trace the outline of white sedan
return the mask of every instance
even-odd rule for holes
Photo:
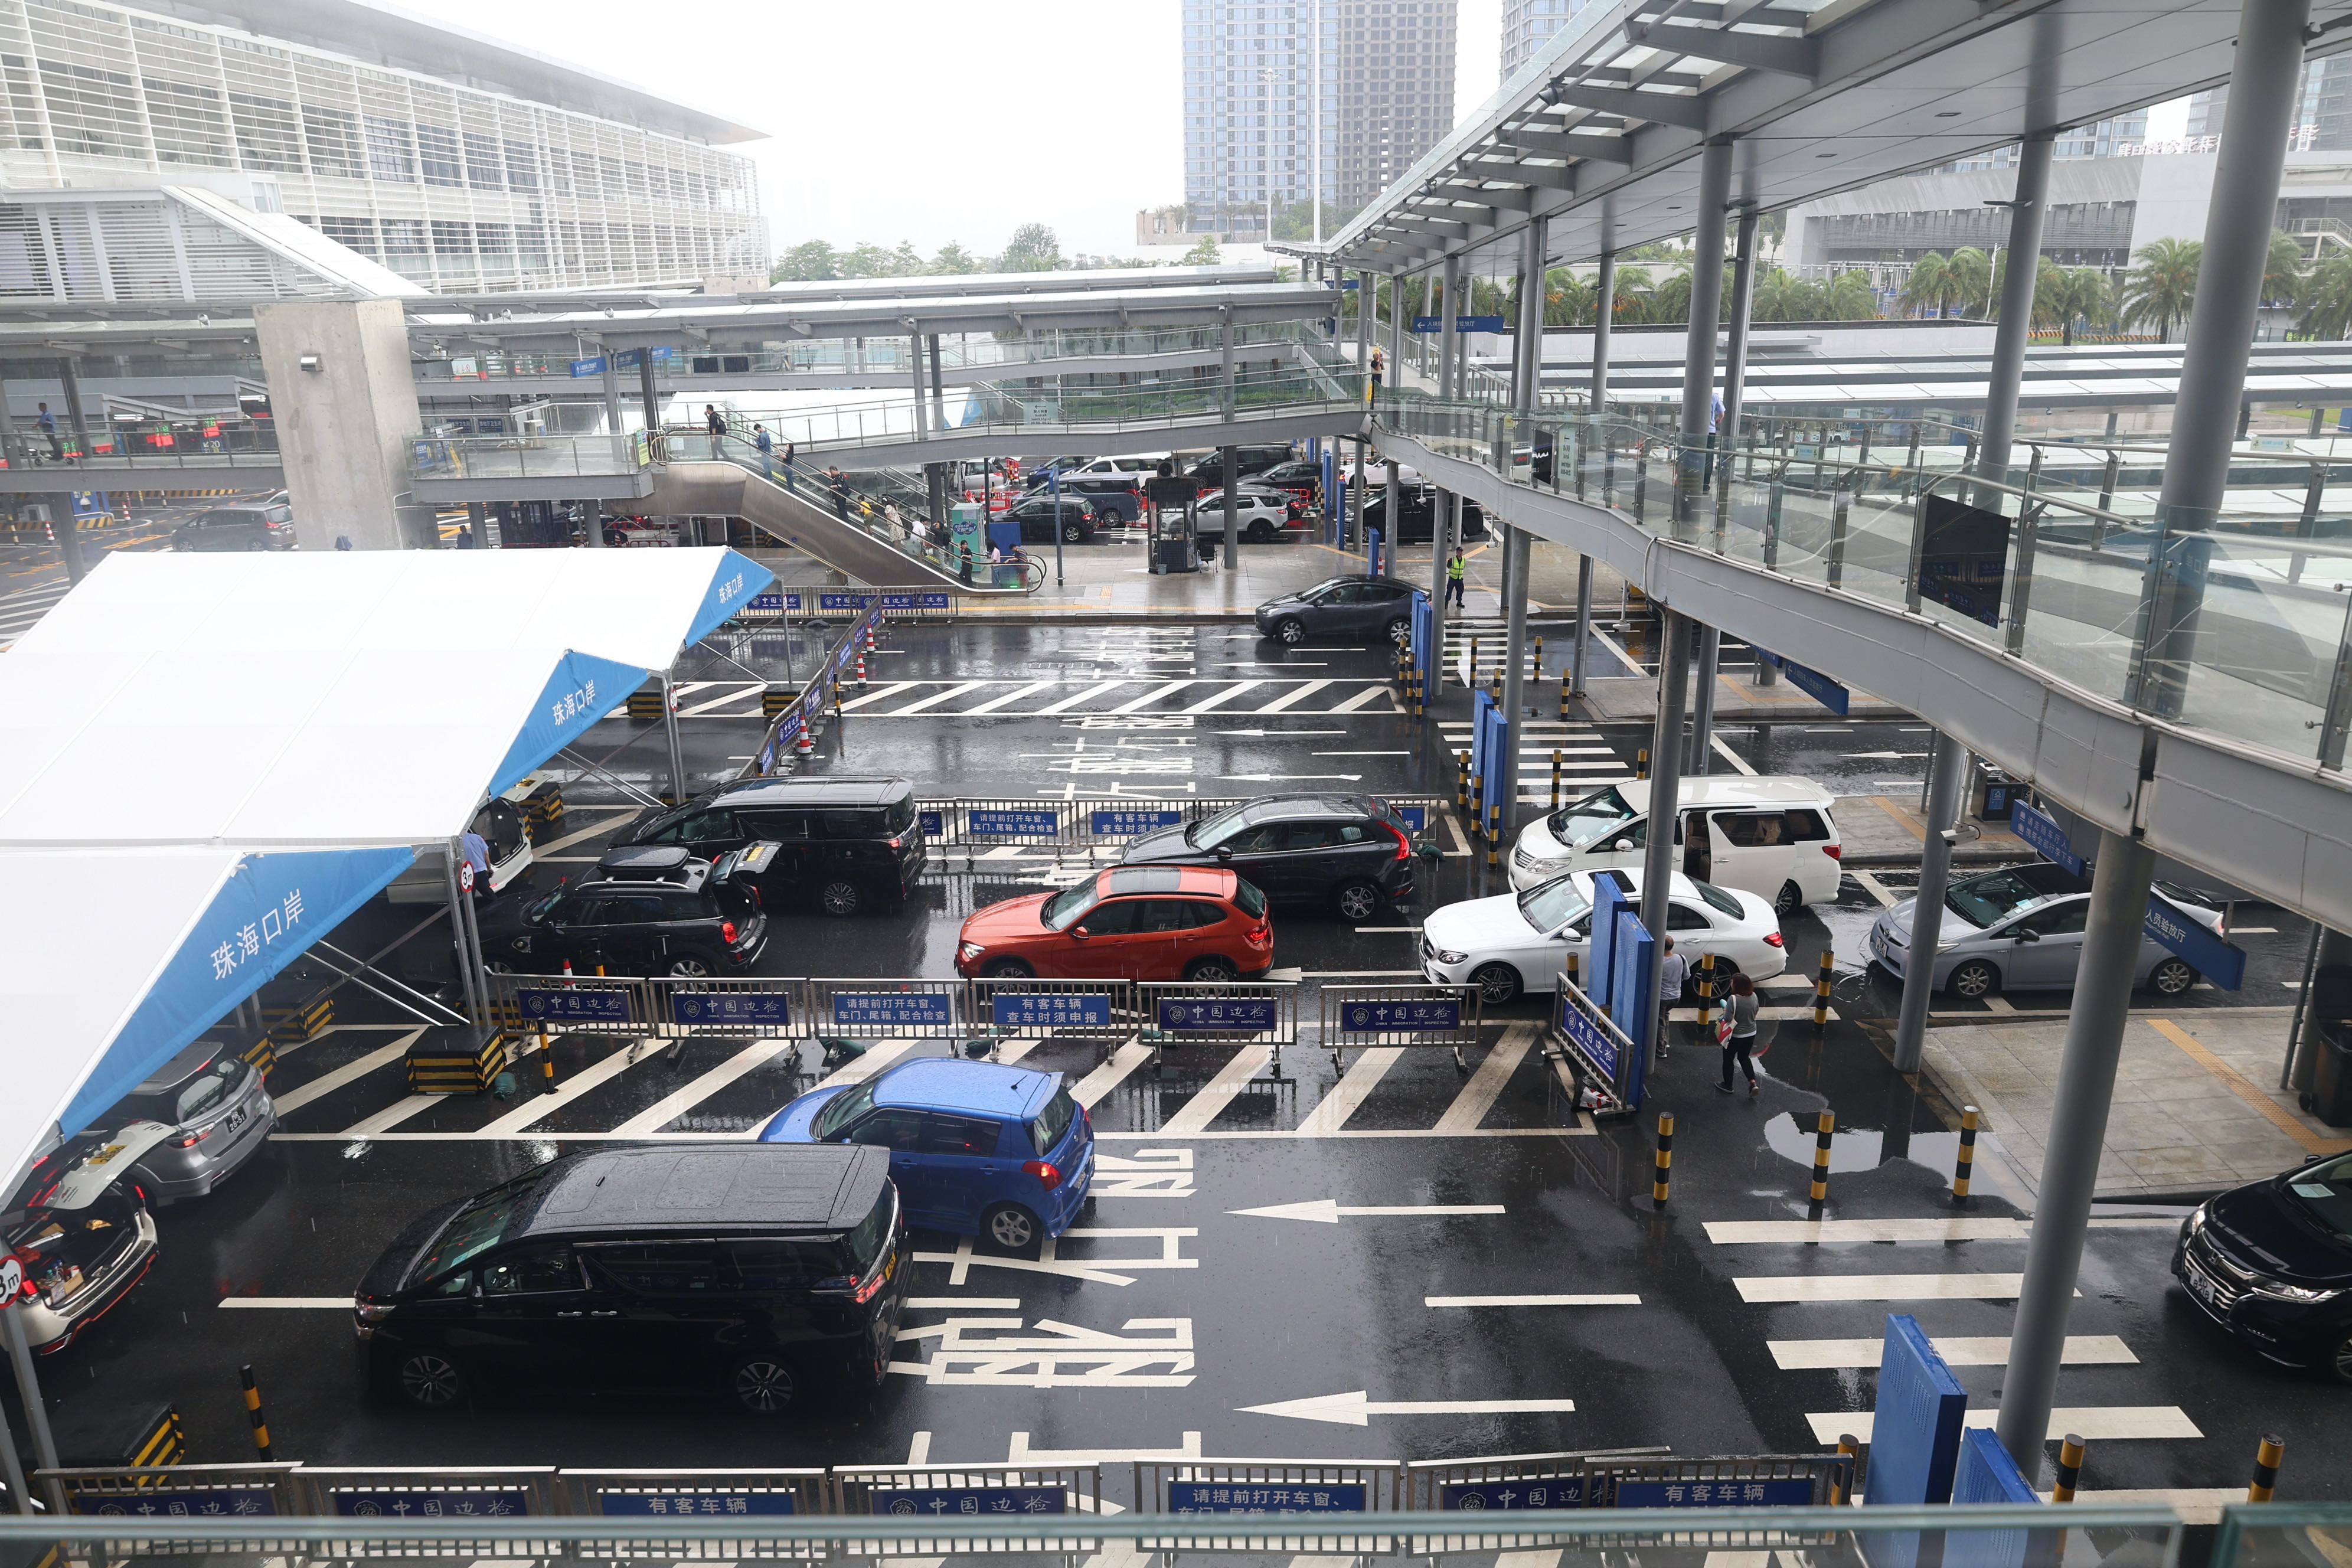
[[[1615,878],[1630,903],[1639,907],[1640,871],[1620,869],[1570,873],[1526,890],[1452,904],[1432,912],[1423,925],[1420,957],[1423,973],[1433,984],[1476,984],[1487,1006],[1508,1003],[1526,992],[1550,992],[1571,954],[1582,968],[1588,958],[1593,877]],[[1725,889],[1675,873],[1670,884],[1668,927],[1677,952],[1693,964],[1711,952],[1718,963],[1759,981],[1783,973],[1788,960],[1777,916],[1769,901],[1752,893]]]
[[[1250,542],[1263,542],[1278,537],[1290,523],[1290,498],[1283,492],[1251,488],[1245,485],[1234,491],[1237,532]],[[1224,506],[1223,490],[1203,491],[1196,503],[1197,526],[1202,538],[1221,538],[1223,525]]]

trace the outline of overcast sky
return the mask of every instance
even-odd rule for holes
[[[741,147],[761,167],[762,207],[777,250],[806,238],[912,244],[927,254],[953,240],[979,253],[999,249],[1017,225],[1038,220],[1055,228],[1066,252],[1133,254],[1133,212],[1182,200],[1180,37],[1178,0],[687,0],[671,7],[579,0],[394,0],[395,5],[635,83],[769,133]],[[1456,110],[1467,113],[1497,85],[1500,0],[1461,0]]]

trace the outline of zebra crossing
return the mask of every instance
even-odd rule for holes
[[[1519,796],[1522,800],[1550,801],[1553,763],[1558,758],[1562,802],[1592,786],[1633,777],[1633,760],[1622,746],[1591,722],[1522,720],[1519,729]],[[1473,727],[1469,721],[1440,721],[1438,731],[1447,752],[1457,755],[1471,749]]]
[[[879,679],[843,689],[841,711],[859,718],[915,719],[1151,716],[1222,718],[1403,713],[1392,679],[1379,677],[1172,676],[1152,675],[1092,679],[952,678]],[[679,682],[679,719],[736,719],[759,717],[763,683],[743,681]]]
[[[62,580],[56,583],[26,589],[0,599],[0,649],[9,646],[36,625],[70,590],[71,583]]]

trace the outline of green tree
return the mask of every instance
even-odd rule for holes
[[[1920,313],[1931,311],[1939,319],[1953,297],[1953,282],[1948,260],[1941,253],[1931,251],[1916,260],[1897,300],[1906,310]]]
[[[994,269],[1004,272],[1041,271],[1053,270],[1064,265],[1055,234],[1050,227],[1034,222],[1022,225],[1014,230],[1005,250],[997,259]]]
[[[2170,238],[2154,240],[2135,254],[2136,266],[2126,274],[2120,298],[2121,320],[2126,328],[2154,324],[2160,341],[2169,341],[2174,323],[2185,321],[2192,308],[2201,260],[2201,243]]]
[[[1693,276],[1685,265],[1650,289],[1647,306],[1648,320],[1654,323],[1665,324],[1686,322],[1690,314]]]
[[[2266,259],[2261,298],[2263,302],[2291,308],[2298,300],[2305,279],[2305,263],[2300,244],[2288,235],[2273,229]]]
[[[2087,267],[2069,268],[2053,263],[2044,258],[2039,269],[2035,292],[2033,323],[2036,328],[2059,330],[2063,345],[2072,346],[2078,325],[2094,329],[2105,324],[2113,318],[2114,301],[2106,279],[2098,268]]]
[[[1568,268],[1555,268],[1547,272],[1544,319],[1547,327],[1589,324],[1593,321],[1597,286],[1584,282]]]
[[[1831,279],[1824,290],[1821,307],[1821,319],[1831,321],[1862,321],[1877,319],[1879,314],[1877,291],[1865,272],[1849,269]]]
[[[812,239],[793,247],[778,258],[771,272],[771,282],[831,280],[840,277],[837,253],[830,243],[822,239]]]
[[[941,247],[929,265],[927,272],[937,275],[964,275],[977,273],[982,269],[982,263],[959,244],[951,242]]]
[[[1644,267],[1622,265],[1615,269],[1611,307],[1612,321],[1619,324],[1637,324],[1650,320],[1649,299],[1653,286],[1652,275]]]
[[[2316,264],[2303,286],[2298,329],[2310,337],[2337,341],[2352,334],[2352,254],[2339,252]]]
[[[1770,322],[1785,322],[1814,320],[1817,312],[1815,287],[1775,265],[1762,270],[1755,279],[1750,309],[1751,320]]]
[[[1973,247],[1960,247],[1951,253],[1947,265],[1948,303],[1963,316],[1972,314],[1988,318],[1992,312],[1994,280],[1992,259],[1982,250]]]
[[[1180,258],[1180,265],[1197,267],[1220,265],[1221,254],[1217,237],[1213,234],[1205,234]]]

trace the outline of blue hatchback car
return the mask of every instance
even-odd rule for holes
[[[1072,1098],[1061,1075],[961,1058],[923,1058],[894,1066],[860,1085],[811,1091],[784,1107],[761,1131],[761,1141],[782,1142],[835,1142],[877,1145],[890,1149],[889,1171],[912,1225],[952,1233],[984,1237],[1016,1252],[1066,1231],[1087,1198],[1093,1173],[1095,1142],[1087,1111]]]

